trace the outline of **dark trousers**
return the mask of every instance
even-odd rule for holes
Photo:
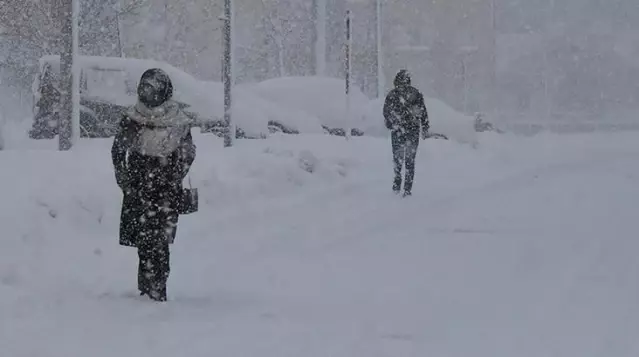
[[[391,137],[394,166],[394,175],[393,190],[396,192],[400,192],[402,185],[402,170],[405,168],[404,190],[406,194],[411,194],[415,172],[415,162],[419,144],[419,135],[404,135],[397,133],[392,133]]]
[[[138,255],[139,259],[138,272],[138,288],[141,293],[148,295],[154,300],[165,301],[167,297],[167,283],[170,271],[170,254],[168,242],[159,242],[156,240],[144,241],[138,246]]]
[[[169,246],[175,236],[175,232],[177,221],[177,216],[174,210],[170,209],[170,205],[168,202],[160,206],[149,203],[145,205],[146,209],[145,219],[137,243],[139,260],[138,271],[138,288],[141,293],[149,295],[150,298],[161,301],[166,301],[167,297],[167,283],[170,271],[170,251]]]

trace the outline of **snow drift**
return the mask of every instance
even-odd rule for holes
[[[233,93],[232,112],[234,125],[249,135],[257,137],[270,135],[268,125],[270,121],[275,121],[283,124],[302,133],[322,133],[322,128],[318,118],[304,111],[291,106],[282,106],[258,95],[247,84],[234,87]],[[224,93],[223,84],[219,82],[202,82],[210,96],[208,104],[210,108],[205,113],[210,117],[220,120],[224,115]]]
[[[355,87],[352,88],[351,99],[350,118],[346,118],[346,97],[343,80],[334,78],[320,77],[287,77],[269,80],[255,84],[248,84],[237,87],[237,91],[253,98],[253,107],[259,116],[267,112],[270,119],[277,119],[297,128],[302,128],[301,132],[317,132],[317,124],[332,128],[356,128],[370,136],[388,136],[388,130],[384,127],[383,111],[384,98],[371,100]],[[425,101],[429,112],[432,132],[443,134],[457,142],[466,143],[477,143],[477,135],[474,129],[474,118],[457,112],[438,99],[426,97]],[[241,101],[234,110],[240,110]]]
[[[268,80],[255,84],[247,86],[251,91],[260,97],[274,103],[280,108],[290,108],[317,118],[321,124],[331,128],[358,128],[365,125],[363,111],[369,100],[358,88],[353,87],[350,95],[351,105],[349,118],[347,118],[347,105],[344,80],[333,78],[308,76],[310,77],[287,77]]]

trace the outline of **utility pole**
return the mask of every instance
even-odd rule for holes
[[[351,11],[347,9],[346,16],[346,33],[345,56],[345,77],[346,88],[345,86],[346,94],[346,116],[345,135],[346,139],[350,138],[351,130],[350,126],[351,116],[351,86],[352,74],[351,76],[352,68],[352,18]]]
[[[224,139],[224,147],[231,147],[234,139],[235,132],[232,121],[232,59],[232,5],[232,0],[225,0],[224,7],[224,14],[223,18],[224,24],[223,33],[224,41],[223,68],[224,96],[224,120],[225,124]]]
[[[384,96],[385,88],[385,78],[383,68],[383,60],[384,56],[383,51],[383,29],[382,24],[383,20],[382,5],[382,0],[376,0],[376,43],[377,65],[377,98],[380,98]]]
[[[74,11],[73,0],[57,0],[55,8],[57,12],[56,17],[61,25],[61,30],[58,49],[60,50],[60,75],[59,82],[60,98],[58,118],[57,122],[58,130],[58,150],[63,151],[71,150],[72,145],[72,126],[73,104],[72,96],[73,88],[73,42],[74,38],[73,33],[73,13]]]

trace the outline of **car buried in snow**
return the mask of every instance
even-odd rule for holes
[[[200,127],[202,132],[207,132],[222,136],[226,128],[224,118],[223,87],[221,83],[199,80],[187,73],[175,67],[161,61],[113,57],[78,56],[80,93],[80,136],[88,138],[104,138],[114,136],[117,131],[117,125],[126,109],[135,103],[137,98],[137,84],[143,72],[150,68],[161,68],[170,75],[174,88],[174,100],[180,103],[185,113],[193,119],[196,127]],[[234,106],[233,121],[237,138],[264,138],[273,133],[295,134],[304,133],[327,133],[331,135],[343,135],[342,131],[322,124],[318,119],[300,110],[292,110],[239,86],[234,91],[234,102],[243,104]],[[33,99],[33,120],[29,135],[33,139],[52,139],[57,135],[58,127],[60,88],[60,57],[56,55],[43,56],[39,61],[39,68],[32,85]],[[359,135],[359,131],[355,129],[352,135]]]
[[[363,108],[370,100],[356,90],[352,97],[353,102],[352,119],[349,124],[344,120],[346,103],[342,80],[335,78],[303,77],[274,78],[263,82],[237,85],[233,91],[233,104],[232,118],[237,138],[265,138],[274,133],[293,134],[321,134],[344,136],[350,126],[350,136],[371,135],[367,123],[361,121],[365,116],[354,108]],[[175,67],[161,61],[113,57],[78,56],[80,80],[80,137],[103,138],[115,136],[118,123],[126,109],[135,103],[137,98],[137,84],[143,72],[150,68],[161,68],[170,75],[174,88],[174,98],[202,132],[223,136],[227,126],[224,120],[224,91],[222,83],[200,80]],[[58,132],[60,59],[57,55],[43,56],[39,62],[39,69],[32,86],[34,98],[33,121],[29,136],[34,139],[53,139]]]
[[[198,122],[210,120],[203,111],[192,110],[193,102],[205,102],[204,94],[198,92],[198,81],[186,73],[166,63],[150,60],[110,57],[79,56],[80,92],[80,137],[103,138],[115,135],[118,123],[126,109],[137,101],[137,84],[143,72],[150,68],[160,68],[166,71],[174,82],[175,92],[174,98],[181,104],[186,114]],[[34,100],[32,127],[29,132],[29,136],[34,139],[51,139],[57,135],[57,121],[59,113],[59,101],[60,57],[56,55],[43,56],[39,62],[39,69],[32,85]]]

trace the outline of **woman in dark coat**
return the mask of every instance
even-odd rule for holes
[[[183,182],[195,157],[196,150],[190,131],[192,124],[190,120],[181,110],[176,102],[172,101],[173,87],[167,74],[159,69],[150,69],[143,74],[138,87],[138,102],[126,112],[122,119],[112,147],[112,158],[117,182],[123,192],[123,200],[120,227],[120,245],[137,247],[139,259],[138,276],[138,287],[141,295],[148,295],[152,300],[167,301],[166,287],[170,269],[170,258],[169,246],[175,239],[178,220],[184,201]]]

